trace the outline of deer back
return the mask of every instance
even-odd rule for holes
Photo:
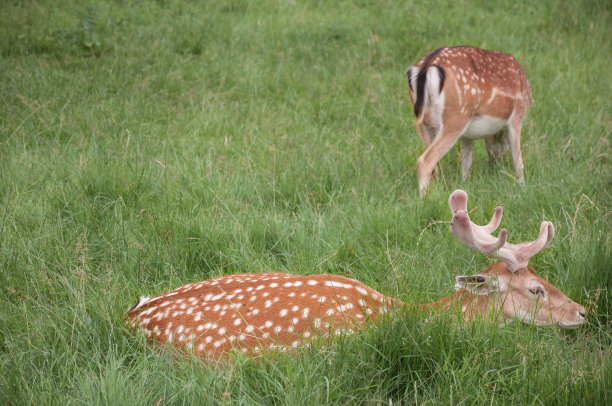
[[[408,70],[408,81],[415,114],[418,118],[438,101],[440,94],[445,90],[443,108],[450,114],[464,114],[470,116],[489,116],[507,120],[513,112],[523,115],[532,102],[531,90],[526,76],[522,68],[513,56],[493,50],[487,50],[471,47],[447,47],[438,49],[427,55]]]

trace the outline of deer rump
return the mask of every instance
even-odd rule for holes
[[[444,68],[438,65],[431,65],[420,71],[415,76],[415,85],[409,80],[409,85],[411,89],[415,86],[417,90],[414,107],[414,112],[417,119],[427,110],[431,112],[425,122],[435,129],[440,129],[442,119],[441,119],[445,99],[443,93],[446,76]],[[479,115],[472,118],[461,134],[462,138],[477,139],[489,136],[490,140],[497,133],[502,132],[508,121],[486,115]],[[505,144],[496,155],[498,156],[506,151]],[[507,142],[503,139],[499,139],[504,143]],[[427,102],[427,109],[424,107]]]
[[[431,67],[430,81],[431,87],[430,92],[440,94],[444,87],[445,78],[446,76],[445,71],[440,65],[431,65],[432,60],[438,55],[443,48],[439,48],[431,53],[427,56],[421,69],[416,76],[413,74],[413,70],[418,69],[415,65],[407,71],[410,90],[414,93],[416,87],[416,94],[414,106],[414,113],[417,118],[422,114],[425,96],[425,88],[427,80],[427,74]]]

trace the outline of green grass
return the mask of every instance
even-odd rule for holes
[[[611,8],[609,1],[451,1],[408,2],[174,1],[39,1],[7,1],[0,9],[0,241],[0,404],[391,404],[612,404],[612,218]],[[369,332],[337,341],[326,352],[315,346],[292,357],[274,357],[257,361],[236,359],[232,365],[207,365],[154,351],[123,326],[124,311],[142,294],[155,295],[184,284],[229,273],[277,271],[305,274],[328,272],[354,277],[380,291],[414,303],[442,298],[453,290],[454,276],[483,270],[491,261],[471,252],[449,233],[447,197],[457,187],[468,191],[474,221],[484,222],[498,203],[505,207],[503,224],[512,242],[535,238],[542,220],[551,220],[557,229],[553,243],[530,262],[537,272],[576,301],[589,306],[589,325],[575,332],[515,325],[500,329],[478,324],[462,326],[401,311]],[[528,74],[535,102],[524,121],[522,142],[527,185],[517,184],[509,159],[490,167],[482,141],[476,144],[472,173],[465,183],[460,180],[459,148],[455,147],[441,160],[441,176],[423,201],[418,198],[415,161],[424,148],[415,131],[404,72],[411,64],[436,47],[460,44],[492,48],[514,54]]]

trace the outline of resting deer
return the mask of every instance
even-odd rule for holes
[[[504,152],[509,143],[518,182],[524,183],[523,166],[520,143],[522,121],[532,101],[530,86],[524,72],[518,63],[511,55],[470,47],[451,47],[436,49],[407,70],[409,92],[414,109],[417,131],[424,143],[426,150],[417,160],[417,171],[420,196],[424,197],[431,179],[435,175],[437,163],[457,141],[461,138],[461,164],[463,181],[467,177],[472,163],[473,140],[484,137],[489,155],[491,159]]]
[[[205,358],[218,359],[234,350],[253,355],[266,351],[285,351],[308,343],[314,337],[326,337],[353,332],[368,325],[368,320],[374,321],[391,308],[397,308],[405,304],[398,300],[384,295],[354,279],[330,274],[300,276],[283,273],[261,273],[222,276],[211,280],[188,284],[154,298],[140,297],[137,305],[128,311],[126,321],[145,332],[151,342],[170,343],[177,347],[188,349]],[[438,302],[422,306],[421,311],[458,309],[466,321],[489,316],[496,323],[505,324],[515,320],[537,325],[557,325],[564,328],[576,328],[585,322],[585,308],[569,299],[560,291],[537,275],[527,264],[529,258],[548,245],[553,237],[554,229],[550,222],[542,222],[539,236],[535,241],[516,245],[506,242],[507,231],[502,229],[497,239],[491,235],[501,221],[502,209],[498,206],[490,223],[483,227],[471,222],[467,212],[467,193],[457,189],[449,198],[452,213],[451,232],[470,248],[501,260],[475,276],[457,276],[454,294]]]

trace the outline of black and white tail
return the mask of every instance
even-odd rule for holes
[[[423,64],[422,69],[420,69],[415,65],[411,66],[407,71],[408,82],[414,105],[414,112],[417,119],[422,114],[427,93],[431,95],[439,95],[443,89],[446,75],[444,69],[440,66],[430,64],[435,57],[443,48],[441,48],[428,55]],[[430,92],[425,92],[427,86]]]

